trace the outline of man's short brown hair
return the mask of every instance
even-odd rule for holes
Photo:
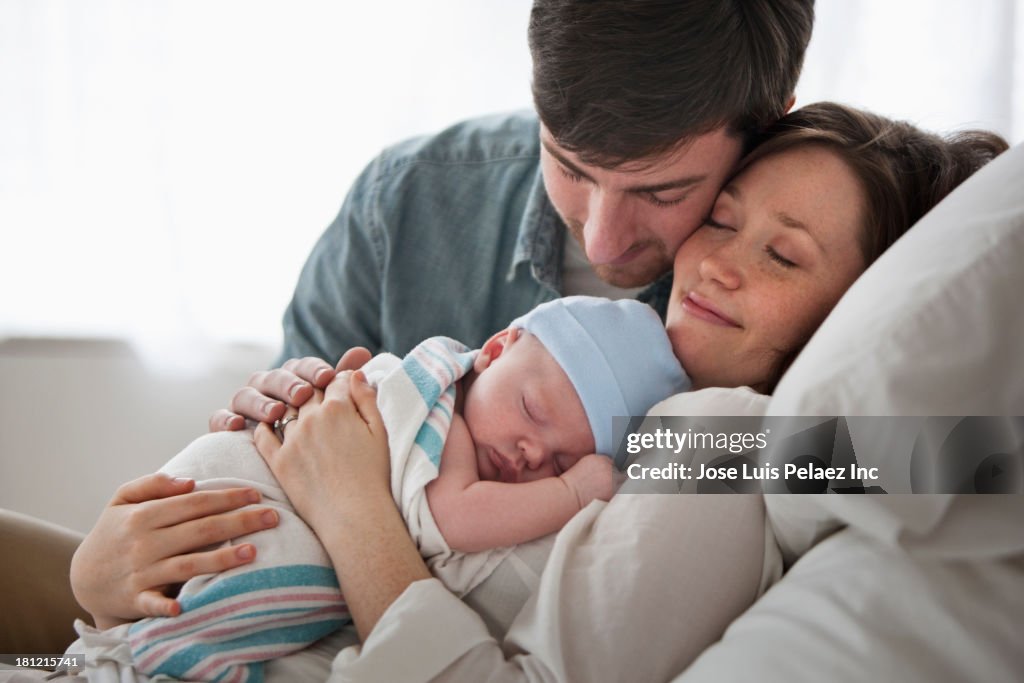
[[[813,0],[535,0],[529,24],[529,40],[533,61],[533,96],[540,119],[560,146],[578,155],[583,162],[608,168],[662,154],[699,135],[723,126],[745,138],[783,116],[794,91],[813,26]]]

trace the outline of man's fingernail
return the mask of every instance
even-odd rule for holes
[[[255,553],[253,546],[249,545],[242,545],[236,549],[236,554],[239,559],[243,559],[247,560],[253,558]]]
[[[314,380],[316,382],[322,381],[325,375],[329,371],[326,369],[320,369],[315,373]]]
[[[299,389],[306,385],[302,382],[297,382],[293,384],[289,390],[289,398],[294,399]]]
[[[263,405],[262,412],[264,416],[270,416],[275,405],[274,403],[268,402]]]

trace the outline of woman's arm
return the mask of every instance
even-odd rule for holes
[[[257,432],[257,445],[303,517],[321,537],[331,557],[363,643],[359,650],[345,650],[335,660],[331,680],[489,680],[494,681],[585,680],[670,680],[722,634],[727,625],[754,601],[759,589],[765,556],[763,502],[759,496],[619,496],[607,504],[591,505],[573,519],[559,535],[535,596],[516,618],[503,642],[495,639],[477,615],[429,575],[390,496],[386,437],[372,390],[357,378],[342,376],[327,388],[324,401],[312,400],[289,427],[283,447],[269,428]]]
[[[195,482],[153,473],[120,487],[74,555],[70,575],[73,592],[80,605],[93,616],[96,628],[104,629],[146,616],[173,616],[181,612],[177,601],[163,594],[169,586],[182,583],[197,575],[217,572],[251,562],[256,552],[250,544],[198,552],[202,548],[277,525],[276,513],[266,509],[237,510],[260,500],[258,491],[243,488],[218,491],[192,492]]]
[[[758,597],[765,563],[765,529],[762,498],[751,495],[624,495],[587,507],[559,533],[533,596],[512,622],[507,634],[493,636],[477,614],[435,580],[414,583],[391,605],[359,650],[348,649],[334,659],[331,682],[369,680],[444,681],[486,680],[492,683],[637,680],[657,682],[671,681],[722,635],[728,625]]]
[[[299,513],[320,538],[331,559],[361,640],[372,631],[382,613],[411,583],[431,576],[411,539],[391,495],[387,435],[376,402],[376,393],[361,373],[342,372],[321,395],[320,391],[299,410],[299,419],[288,425],[284,445],[267,425],[261,424],[255,432],[255,444]]]

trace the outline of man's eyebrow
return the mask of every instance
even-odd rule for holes
[[[542,139],[541,142],[543,146],[551,156],[552,156],[560,163],[574,173],[592,181],[592,179],[588,174],[573,163],[558,151],[546,140]]]
[[[689,188],[700,184],[708,178],[706,174],[687,176],[676,179],[653,185],[640,186],[629,188],[628,191],[634,193],[655,193],[670,190]]]
[[[704,182],[707,178],[706,174],[688,176],[652,185],[643,185],[627,188],[627,192],[636,194],[655,193],[670,190],[688,188]],[[558,151],[546,140],[541,139],[542,145],[557,161],[573,173],[593,182],[592,177]]]

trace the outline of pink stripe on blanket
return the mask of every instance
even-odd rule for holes
[[[248,671],[243,664],[259,661],[264,661],[284,656],[292,653],[295,648],[280,647],[276,648],[262,648],[249,654],[237,652],[231,654],[239,659],[237,663],[228,665],[238,667],[227,680],[237,683],[243,683],[248,677]],[[203,676],[215,671],[225,664],[227,657],[223,657],[215,663],[197,672],[191,670],[186,674],[191,678],[201,681]]]
[[[190,618],[181,618],[171,619],[172,623],[141,631],[145,636],[147,640],[152,640],[166,634],[187,628],[193,625],[212,618],[234,613],[255,605],[262,605],[274,603],[307,601],[312,602],[343,602],[337,590],[329,591],[318,591],[280,595],[269,595],[264,597],[254,598],[231,604],[195,615]]]
[[[303,643],[281,645],[274,647],[263,646],[247,650],[235,650],[221,654],[209,660],[203,668],[197,671],[193,668],[187,675],[201,679],[233,660],[239,663],[268,660],[288,654],[295,651],[298,644],[304,647],[309,644]],[[326,616],[332,611],[342,611],[336,608],[332,609],[324,608],[315,614]],[[283,622],[275,626],[284,626]]]
[[[347,607],[337,591],[322,591],[278,596],[274,595],[261,598],[254,598],[199,614],[189,619],[171,619],[172,623],[154,628],[141,630],[128,636],[134,650],[138,641],[149,642],[161,639],[170,641],[146,654],[138,666],[146,671],[168,650],[181,644],[174,642],[174,636],[180,632],[196,627],[200,634],[190,633],[189,636],[202,634],[205,638],[222,632],[217,630],[202,631],[203,622],[219,621],[226,616],[241,612],[251,607],[271,604],[304,601],[331,603],[315,612],[303,611],[300,618],[305,618],[322,610],[347,613]],[[266,623],[277,623],[279,617]],[[297,617],[291,616],[292,621]]]
[[[440,381],[444,387],[454,382],[461,370],[452,356],[457,353],[439,341],[431,339],[426,341],[422,345],[422,353],[417,353],[414,348],[412,355],[429,374]]]

